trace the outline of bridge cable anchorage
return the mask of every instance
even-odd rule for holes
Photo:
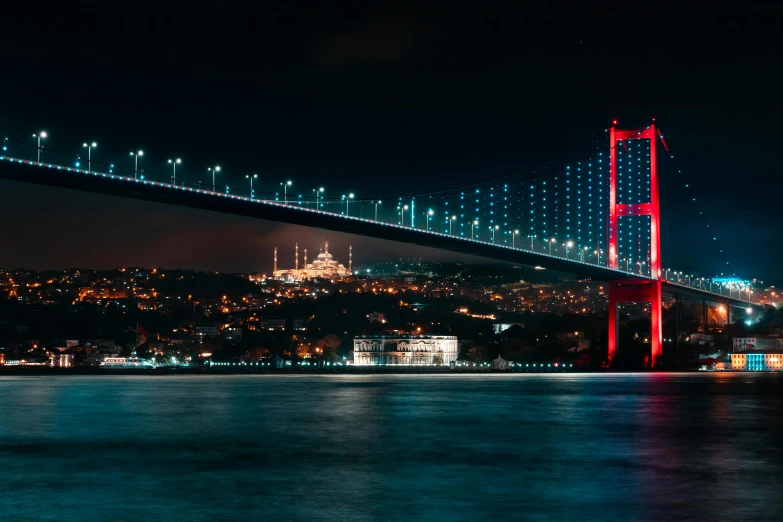
[[[701,206],[696,205],[698,211],[705,228],[709,230],[712,241],[726,265],[729,271],[733,277],[737,277],[735,272],[718,240],[716,235],[712,232],[713,228],[707,219]],[[668,155],[670,160],[674,161],[674,156],[664,140],[663,135],[659,127],[658,131],[659,137]],[[690,190],[690,183],[685,183],[684,188]],[[690,202],[694,203],[697,201],[696,197],[692,197]],[[683,173],[679,168],[676,173],[681,174]]]

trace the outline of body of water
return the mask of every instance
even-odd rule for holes
[[[124,376],[0,377],[0,520],[558,520],[779,520],[783,515],[783,375],[779,374],[665,374],[246,376],[195,376],[161,377]]]

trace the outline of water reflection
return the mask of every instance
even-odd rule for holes
[[[0,481],[4,486],[3,519],[279,519],[372,520],[525,518],[604,520],[777,518],[783,494],[777,485],[783,481],[782,430],[778,425],[783,378],[779,375],[715,374],[614,374],[610,375],[350,376],[244,376],[0,378],[0,390],[6,402],[0,421]]]

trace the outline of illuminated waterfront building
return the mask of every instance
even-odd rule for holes
[[[781,371],[783,368],[783,353],[733,353],[731,356],[731,370],[757,371]]]
[[[273,274],[275,278],[286,280],[300,280],[316,278],[323,278],[330,279],[346,277],[352,275],[352,247],[349,245],[349,263],[347,267],[337,261],[334,257],[328,250],[328,242],[325,242],[324,250],[320,252],[314,261],[308,265],[307,260],[307,249],[304,250],[304,261],[303,268],[299,269],[299,252],[298,243],[296,243],[295,252],[295,265],[294,269],[277,269],[277,248],[275,248],[274,259],[274,269]]]
[[[458,341],[456,336],[414,335],[399,335],[394,337],[378,336],[363,336],[354,338],[354,365],[448,365],[456,360],[458,355]]]
[[[136,357],[106,357],[100,365],[101,367],[110,368],[148,368],[153,366],[151,363],[143,359]]]
[[[75,355],[73,354],[56,353],[52,353],[49,357],[51,367],[73,367]]]

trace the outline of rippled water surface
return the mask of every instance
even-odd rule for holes
[[[522,519],[541,520],[771,520],[783,517],[783,375],[715,374],[616,374],[612,375],[492,375],[458,376],[390,375],[355,376],[0,377],[0,520],[477,520]]]

